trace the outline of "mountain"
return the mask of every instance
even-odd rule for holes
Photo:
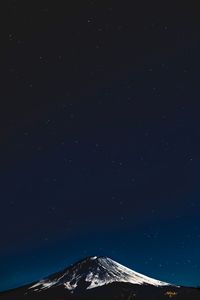
[[[38,282],[28,289],[34,291],[39,291],[49,289],[49,288],[64,285],[65,288],[71,291],[90,289],[105,285],[110,283],[117,282],[126,282],[134,284],[147,284],[155,286],[165,286],[169,284],[148,277],[133,271],[116,262],[109,258],[105,257],[90,257],[86,259],[79,262],[73,266],[61,272],[51,276]]]
[[[25,299],[29,300],[33,299],[66,300],[106,300],[129,299],[147,300],[151,299],[158,300],[170,298],[174,298],[184,300],[200,299],[200,292],[198,289],[186,287],[177,286],[148,277],[132,270],[107,257],[95,257],[89,257],[61,271],[34,283],[8,292],[0,293],[0,299],[5,300]]]

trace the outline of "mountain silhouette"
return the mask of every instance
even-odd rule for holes
[[[101,257],[93,256],[84,259],[67,268],[31,284],[6,292],[0,293],[0,299],[5,300],[25,299],[30,300],[35,299],[48,300],[77,300],[108,300],[127,299],[147,300],[152,299],[156,300],[167,299],[194,300],[200,299],[200,291],[196,288],[178,286],[155,279],[149,277],[134,271],[107,257]]]

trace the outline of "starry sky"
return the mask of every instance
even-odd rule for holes
[[[139,272],[164,281],[191,286],[200,286],[200,117],[200,84],[200,21],[197,7],[193,4],[184,5],[177,2],[125,1],[39,1],[8,0],[1,3],[1,84],[0,95],[1,101],[0,118],[1,126],[0,169],[1,194],[0,199],[0,290],[10,289],[33,281],[61,269],[87,256],[94,255],[107,256]]]

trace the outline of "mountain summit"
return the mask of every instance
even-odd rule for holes
[[[30,287],[29,290],[35,291],[39,291],[48,289],[51,287],[64,286],[68,290],[72,291],[76,290],[80,290],[91,289],[105,285],[115,282],[121,282],[134,284],[139,285],[164,286],[170,285],[169,284],[143,275],[132,270],[107,257],[101,257],[93,256],[85,259],[60,272],[41,280]]]

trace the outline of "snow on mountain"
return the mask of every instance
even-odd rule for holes
[[[91,289],[111,283],[116,282],[121,282],[130,283],[138,285],[150,285],[158,287],[170,285],[169,283],[163,282],[146,276],[136,272],[120,264],[109,258],[105,257],[90,257],[83,260],[63,271],[41,280],[35,284],[28,289],[34,291],[39,291],[49,289],[49,288],[63,285],[67,289],[71,291],[78,289]]]

